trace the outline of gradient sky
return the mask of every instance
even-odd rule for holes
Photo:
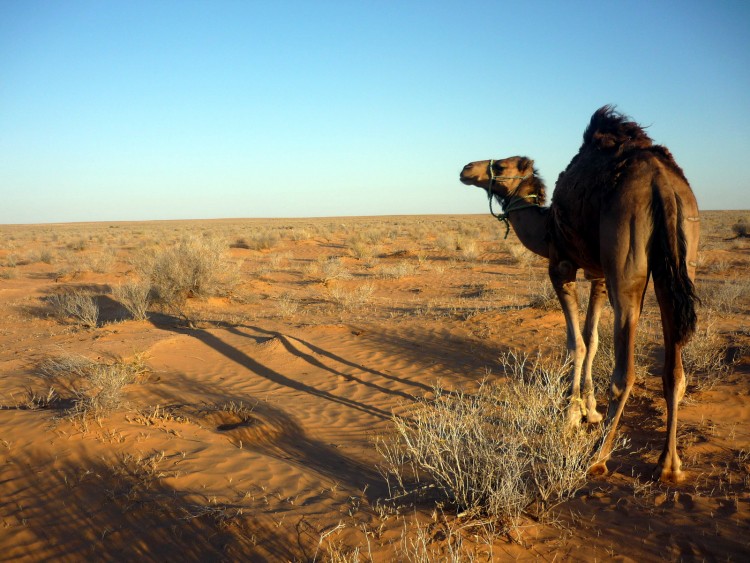
[[[550,187],[579,147],[582,133],[593,111],[608,102],[644,125],[656,142],[668,145],[685,172],[703,209],[750,209],[750,1],[505,2],[310,1],[66,1],[0,0],[0,223],[239,217],[283,217],[486,212],[486,200],[478,189],[460,185],[457,174],[467,161],[521,154],[531,157]]]

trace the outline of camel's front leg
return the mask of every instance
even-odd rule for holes
[[[576,286],[576,267],[568,261],[555,262],[551,260],[549,268],[550,279],[561,304],[566,323],[567,345],[568,354],[572,362],[571,371],[571,381],[569,391],[569,403],[567,413],[567,423],[572,426],[579,425],[585,409],[583,405],[580,386],[582,369],[586,353],[586,346],[580,330],[578,316],[578,298]]]
[[[598,326],[603,305],[607,296],[606,284],[604,279],[591,279],[590,295],[583,335],[586,349],[583,371],[584,379],[582,396],[586,419],[590,423],[597,423],[602,420],[602,416],[596,409],[596,402],[594,390],[592,369],[593,361],[598,349]]]

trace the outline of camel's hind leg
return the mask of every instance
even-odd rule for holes
[[[679,482],[685,478],[681,468],[681,462],[677,450],[677,431],[678,405],[684,394],[686,385],[681,355],[682,345],[677,343],[673,324],[674,314],[672,308],[672,299],[668,288],[664,282],[655,279],[654,284],[658,302],[660,306],[664,339],[665,353],[664,371],[662,375],[663,391],[667,406],[667,433],[665,445],[653,476],[663,481]]]
[[[635,380],[635,368],[634,359],[636,330],[641,311],[644,293],[647,282],[647,275],[630,274],[620,275],[609,281],[609,289],[614,310],[614,331],[615,365],[611,380],[609,404],[605,422],[605,435],[598,455],[598,459],[589,472],[595,474],[607,473],[606,463],[612,451],[618,425],[628,398]]]
[[[602,416],[596,409],[596,403],[592,373],[592,364],[598,349],[598,326],[603,305],[607,295],[605,279],[591,279],[591,284],[589,300],[583,335],[586,349],[583,371],[584,378],[582,396],[587,422],[596,423],[602,421]]]

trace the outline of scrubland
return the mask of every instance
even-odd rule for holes
[[[589,478],[585,469],[601,429],[596,424],[571,431],[563,426],[565,376],[564,321],[546,275],[546,262],[529,253],[490,216],[447,216],[193,221],[0,226],[0,542],[7,560],[39,560],[478,561],[516,559],[741,560],[750,552],[750,245],[745,212],[703,212],[697,285],[701,301],[698,333],[684,353],[689,388],[680,410],[680,449],[688,480],[672,487],[649,479],[664,440],[665,410],[660,381],[661,326],[653,293],[647,293],[637,344],[638,382],[626,409],[619,444],[606,477]],[[606,308],[600,329],[600,352],[595,365],[599,411],[604,412],[612,356],[612,311]],[[581,281],[580,302],[585,306],[588,285]]]

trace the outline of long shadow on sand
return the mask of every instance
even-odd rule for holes
[[[375,389],[386,394],[397,395],[407,399],[414,399],[412,395],[396,390],[389,389],[370,382],[365,381],[326,365],[313,355],[316,354],[329,360],[390,381],[398,383],[407,387],[414,387],[423,391],[431,391],[430,387],[419,382],[398,377],[355,363],[302,339],[277,332],[263,329],[256,326],[243,326],[267,337],[266,339],[278,338],[286,350],[291,354],[307,362],[315,367]],[[238,335],[250,336],[234,327],[228,327],[228,331]],[[306,353],[302,348],[294,344],[300,344],[310,350],[314,354]]]
[[[208,427],[227,438],[237,448],[232,455],[246,455],[251,452],[262,454],[295,466],[304,471],[311,470],[334,483],[342,484],[351,491],[367,491],[367,498],[373,500],[386,493],[384,480],[375,468],[368,464],[343,454],[336,446],[314,438],[308,435],[301,424],[290,414],[266,401],[260,401],[253,397],[232,395],[219,385],[201,384],[180,373],[168,374],[169,385],[156,384],[151,390],[161,399],[164,408],[177,411],[192,419],[201,421],[201,426]],[[252,407],[252,413],[248,420],[237,419],[234,423],[219,423],[219,419],[211,416],[210,406],[230,402],[241,402]],[[185,404],[180,389],[190,388],[193,393],[203,398],[204,405]]]
[[[222,340],[209,332],[201,330],[191,331],[190,335],[223,355],[229,359],[258,375],[267,379],[278,385],[302,392],[385,419],[389,418],[390,414],[383,410],[345,397],[341,397],[306,384],[286,376],[277,371],[271,369],[252,358],[242,351]]]
[[[310,560],[317,538],[311,533],[278,530],[271,517],[240,503],[217,504],[202,500],[192,491],[180,490],[145,472],[125,459],[85,460],[75,463],[32,456],[19,452],[8,460],[0,472],[3,494],[0,500],[0,519],[5,523],[2,535],[8,541],[4,546],[2,560],[112,561],[170,561],[191,562],[232,560],[259,561]],[[162,463],[169,466],[174,460],[165,458]]]

